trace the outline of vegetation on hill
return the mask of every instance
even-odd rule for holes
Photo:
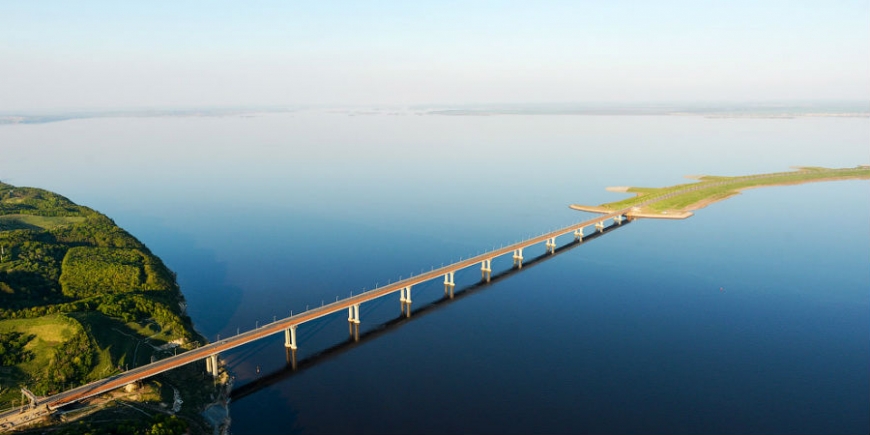
[[[57,194],[42,189],[14,186],[0,182],[0,410],[21,404],[21,386],[40,396],[50,395],[72,387],[100,379],[198,345],[205,341],[193,328],[190,318],[185,314],[183,297],[172,272],[137,239],[119,227],[108,217]],[[143,433],[156,427],[184,432],[189,425],[158,411],[152,420],[140,421],[129,428],[134,433]],[[119,432],[120,427],[88,424],[87,432]],[[155,394],[158,403],[165,391]]]

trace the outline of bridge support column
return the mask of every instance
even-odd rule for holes
[[[583,231],[585,228],[586,227],[582,227],[580,228],[575,230],[574,233],[575,240],[580,241],[584,240],[583,239]]]
[[[410,286],[400,289],[400,299],[402,314],[407,317],[410,317],[411,313],[411,286]]]
[[[295,350],[297,349],[296,329],[298,325],[291,325],[285,332],[285,347]]]
[[[218,357],[217,353],[206,357],[206,366],[207,372],[211,374],[214,378],[219,376],[219,370]]]
[[[604,226],[604,221],[598,221],[600,222],[596,222],[595,226],[596,228],[599,232],[603,232]]]
[[[454,278],[454,272],[449,272],[445,275],[444,279],[445,295],[449,295],[451,299],[455,296],[453,291],[455,287]]]
[[[356,304],[348,307],[349,313],[349,319],[348,317],[349,325],[349,329],[350,335],[354,338],[355,342],[359,340],[359,327],[360,321],[359,310],[360,304]]]
[[[482,279],[486,279],[486,282],[490,282],[491,278],[491,259],[487,259],[482,261],[481,266]]]
[[[546,251],[554,255],[556,246],[555,237],[554,237],[547,239],[546,246]]]
[[[519,268],[522,268],[523,255],[523,249],[521,248],[517,248],[519,249],[514,250],[513,257],[513,264]]]
[[[297,350],[297,345],[296,330],[298,325],[292,325],[287,329],[285,331],[285,347],[287,363],[291,366],[293,370],[296,370],[297,366],[296,354]]]
[[[621,225],[622,222],[624,218],[622,215],[617,215],[619,216],[614,217],[614,221],[618,224]]]

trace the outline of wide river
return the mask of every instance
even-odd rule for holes
[[[444,304],[442,283],[435,281],[412,288],[414,314],[408,322],[393,322],[401,312],[397,294],[361,306],[363,340],[349,346],[346,315],[328,317],[299,327],[299,372],[286,371],[282,335],[223,355],[241,393],[230,404],[233,434],[278,433],[864,433],[870,433],[870,207],[868,181],[841,181],[751,190],[702,210],[685,221],[640,220],[539,262],[527,263],[545,251],[543,245],[526,251],[527,267],[480,287],[477,267],[456,273],[457,291],[465,295]],[[604,190],[613,185],[660,186],[684,182],[689,174],[739,175],[787,170],[794,165],[841,167],[870,163],[870,118],[710,119],[697,116],[605,116],[549,115],[450,116],[404,112],[303,111],[246,116],[200,117],[98,118],[41,124],[0,126],[0,179],[14,184],[47,188],[105,213],[148,245],[177,275],[197,328],[213,341],[299,311],[591,216],[568,209],[569,203],[598,204],[624,196]],[[495,275],[511,268],[507,257],[492,262]]]

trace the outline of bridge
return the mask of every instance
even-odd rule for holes
[[[489,282],[492,276],[492,259],[510,254],[515,268],[522,269],[524,249],[543,243],[548,254],[554,254],[557,249],[557,238],[570,234],[575,242],[581,242],[587,235],[605,232],[605,222],[610,221],[616,226],[627,220],[633,220],[632,212],[645,205],[698,189],[694,186],[651,198],[633,207],[608,213],[465,259],[389,284],[284,318],[227,338],[81,386],[47,397],[30,397],[30,408],[36,412],[45,413],[145,379],[187,364],[205,360],[206,370],[216,378],[219,373],[219,354],[273,335],[284,333],[288,360],[295,369],[298,344],[296,330],[302,324],[327,316],[347,310],[350,337],[359,341],[360,305],[388,295],[398,293],[402,316],[411,317],[412,287],[422,283],[443,278],[445,296],[453,299],[455,285],[454,276],[457,271],[479,265],[481,272],[481,280]],[[0,416],[1,421],[7,414],[17,413],[22,410],[15,409]],[[586,233],[586,228],[594,228],[591,234]]]

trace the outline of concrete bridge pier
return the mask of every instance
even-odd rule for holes
[[[600,233],[603,232],[604,226],[604,221],[598,221],[600,222],[596,222],[595,226],[596,228]]]
[[[207,372],[211,374],[215,378],[219,376],[219,372],[218,355],[216,354],[212,354],[206,358],[206,366]]]
[[[482,279],[486,279],[486,282],[490,282],[491,278],[491,263],[492,259],[482,260],[481,267]]]
[[[349,311],[349,316],[348,320],[349,324],[349,332],[356,342],[359,340],[359,329],[360,319],[359,310],[360,304],[355,304],[347,308]]]
[[[410,286],[400,289],[400,299],[402,314],[406,317],[410,317],[411,313],[411,286]]]
[[[546,251],[554,255],[556,246],[555,237],[553,237],[546,240]]]
[[[285,347],[295,350],[297,349],[297,345],[296,330],[298,325],[293,325],[285,330]]]
[[[519,268],[522,268],[523,255],[523,249],[521,248],[517,248],[519,249],[514,250],[513,257],[513,264]]]
[[[296,371],[296,327],[300,325],[293,325],[288,328],[284,330],[284,350],[287,355],[287,363]]]
[[[448,272],[445,276],[444,281],[445,295],[449,295],[450,299],[454,298],[454,293],[453,291],[455,287],[454,276],[454,272]]]
[[[618,216],[614,217],[614,221],[619,225],[621,225],[621,224],[624,219],[625,218],[621,215],[616,215]]]
[[[575,229],[574,234],[574,236],[575,240],[580,241],[582,241],[583,237],[583,231],[585,228],[586,227],[582,227],[578,229]]]
[[[285,331],[285,347],[287,363],[290,364],[293,370],[296,370],[297,366],[296,351],[297,353],[297,345],[296,330],[298,325],[292,325],[287,329]]]

